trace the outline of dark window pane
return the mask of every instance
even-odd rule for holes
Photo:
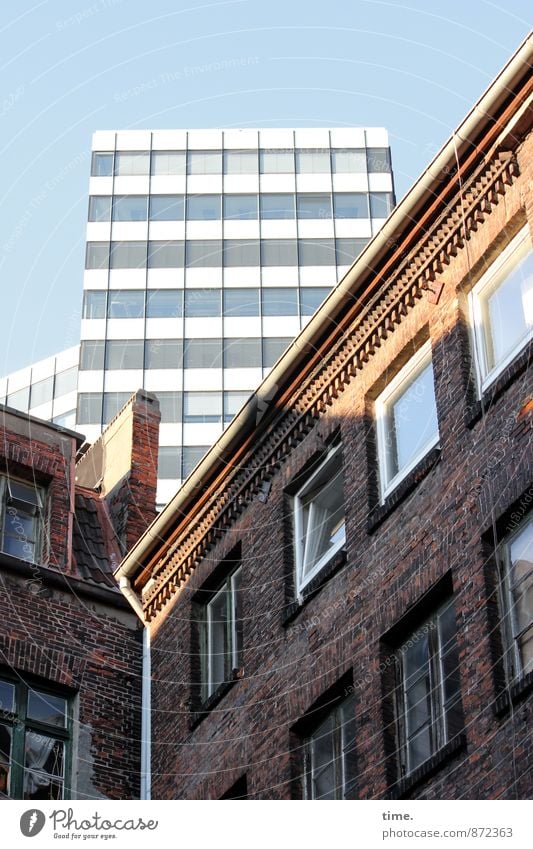
[[[150,339],[146,341],[145,362],[145,368],[150,369],[171,369],[181,368],[183,363],[183,343],[181,339]]]
[[[89,213],[88,220],[91,222],[109,222],[111,217],[111,196],[92,196],[89,200]]]
[[[292,341],[292,338],[268,338],[263,340],[263,367],[270,368],[274,365]]]
[[[182,268],[184,264],[184,241],[150,241],[148,248],[148,268]]]
[[[80,370],[101,370],[104,366],[104,342],[99,340],[95,341],[82,341],[80,347]]]
[[[88,242],[86,249],[86,261],[85,265],[86,269],[107,269],[109,258],[109,242]]]
[[[359,239],[337,238],[336,241],[336,259],[337,265],[351,265],[366,245],[368,241],[367,239]]]
[[[262,194],[260,198],[261,218],[266,220],[283,219],[295,219],[295,199],[293,194]]]
[[[0,711],[5,717],[5,714],[14,712],[15,708],[15,686],[10,682],[4,680],[0,680]]]
[[[220,240],[214,239],[212,240],[187,240],[187,246],[186,263],[188,267],[222,267],[222,244]]]
[[[128,241],[122,242],[113,242],[111,246],[111,252],[110,265],[112,269],[125,268],[143,268],[146,264],[146,251],[147,249],[146,242]]]
[[[131,396],[132,393],[126,392],[110,392],[104,393],[103,402],[103,423],[108,424],[118,413],[125,405]]]
[[[58,373],[55,375],[54,392],[54,399],[69,392],[76,390],[77,384],[78,370],[76,366]]]
[[[66,727],[66,699],[45,693],[31,690],[28,691],[28,701],[27,714],[28,718],[59,727]]]
[[[298,292],[297,288],[279,288],[264,288],[262,291],[262,307],[263,315],[268,316],[283,316],[298,315]]]
[[[332,167],[334,173],[364,173],[366,169],[365,153],[365,149],[334,149],[332,152]]]
[[[311,240],[299,240],[299,249],[300,265],[305,266],[318,266],[335,265],[335,247],[333,239],[324,239],[320,240],[316,239]]]
[[[181,195],[153,195],[150,199],[150,220],[155,221],[180,221],[184,219],[184,197]]]
[[[112,176],[113,172],[113,162],[114,154],[110,152],[108,153],[93,153],[92,155],[91,176]]]
[[[186,392],[184,395],[184,421],[190,423],[217,423],[221,421],[222,415],[222,394],[219,392]]]
[[[302,287],[300,290],[300,311],[302,316],[312,315],[318,308],[330,292],[332,288],[326,287]]]
[[[117,152],[115,162],[115,174],[118,176],[144,176],[149,174],[150,156],[149,152]]]
[[[82,317],[88,319],[98,319],[105,318],[106,312],[107,291],[86,291],[84,294],[83,309],[83,313]]]
[[[183,313],[183,290],[177,289],[178,290],[171,289],[167,290],[147,290],[147,297],[146,314],[147,318],[168,318],[181,317]]]
[[[367,171],[376,173],[383,172],[388,172],[391,170],[390,159],[390,153],[388,148],[367,148]]]
[[[222,152],[211,150],[209,151],[189,151],[187,155],[187,168],[189,175],[222,174]]]
[[[182,452],[182,478],[185,479],[194,469],[209,449],[208,446],[184,446]]]
[[[294,172],[295,163],[294,162],[294,152],[292,149],[286,150],[269,150],[265,149],[260,151],[260,167],[261,173],[289,173]]]
[[[261,264],[266,267],[279,266],[296,266],[298,263],[297,241],[293,239],[275,240],[277,239],[261,240]]]
[[[181,448],[177,446],[160,446],[158,454],[158,478],[163,479],[179,479],[181,476]]]
[[[261,340],[257,338],[232,338],[224,340],[224,368],[248,368],[261,367]]]
[[[334,212],[335,218],[340,219],[350,218],[355,219],[368,218],[369,214],[368,203],[368,195],[365,193],[338,193],[334,195]]]
[[[145,293],[141,290],[109,290],[108,307],[108,318],[142,318],[144,314],[144,303]]]
[[[234,289],[226,289],[224,292],[224,317],[239,316],[260,316],[259,297],[259,289],[253,288],[236,288]]]
[[[257,219],[258,215],[258,204],[257,195],[225,195],[224,200],[224,219],[244,220]]]
[[[76,419],[78,425],[89,424],[100,424],[102,412],[102,393],[78,393],[78,400],[77,415]]]
[[[247,150],[243,151],[233,150],[224,152],[224,174],[249,174],[258,172],[258,150]]]
[[[187,220],[217,220],[221,218],[221,195],[193,195],[187,197]]]
[[[161,415],[161,423],[171,423],[180,422],[182,418],[182,393],[175,391],[158,391],[155,393],[159,402]]]
[[[315,195],[307,194],[299,194],[297,197],[297,203],[298,217],[304,219],[324,219],[332,217],[331,206],[331,195],[327,194],[319,194]]]
[[[145,221],[147,218],[147,196],[137,196],[129,195],[127,196],[116,196],[113,201],[113,221]]]
[[[189,339],[185,340],[184,357],[184,363],[186,368],[220,368],[222,365],[222,339]]]
[[[190,289],[185,292],[185,317],[209,317],[221,315],[221,289]]]
[[[392,209],[392,195],[388,193],[370,192],[370,213],[372,218],[387,218]]]
[[[34,407],[38,405],[52,400],[53,396],[54,377],[50,377],[34,383],[31,387],[30,407]]]
[[[224,240],[224,265],[227,267],[251,267],[259,265],[259,240],[249,239],[251,240]]]
[[[152,152],[151,167],[151,172],[153,176],[167,176],[184,175],[186,159],[184,151],[159,151]]]
[[[144,344],[143,340],[108,340],[106,347],[106,369],[143,369]]]

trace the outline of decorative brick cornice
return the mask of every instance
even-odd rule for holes
[[[318,362],[311,373],[268,426],[243,459],[228,473],[203,510],[168,548],[152,570],[153,583],[145,591],[143,599],[147,619],[152,620],[211,548],[257,495],[263,482],[271,479],[295,446],[300,443],[327,409],[411,310],[424,293],[435,304],[443,286],[437,278],[496,205],[518,174],[518,165],[513,152],[499,152],[489,161],[485,161],[463,186],[412,250],[406,254],[378,293],[363,305],[354,325],[339,328],[339,336],[327,356]]]

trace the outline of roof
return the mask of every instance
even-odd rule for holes
[[[118,590],[118,586],[113,576],[113,572],[121,558],[118,545],[114,537],[110,518],[104,503],[96,493],[76,487],[75,496],[75,511],[72,546],[74,574],[84,580]]]

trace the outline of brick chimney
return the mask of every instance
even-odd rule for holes
[[[76,483],[80,486],[98,491],[106,503],[122,554],[127,552],[143,533],[156,515],[157,463],[160,414],[156,396],[144,390],[138,390],[76,464]]]

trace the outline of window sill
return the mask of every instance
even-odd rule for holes
[[[333,555],[331,559],[310,582],[306,585],[301,594],[301,600],[296,600],[288,604],[284,609],[282,615],[282,626],[286,627],[294,620],[310,600],[347,562],[347,556],[346,549],[342,548]]]
[[[475,400],[472,405],[468,407],[467,411],[465,424],[468,429],[472,429],[480,420],[482,416],[483,410],[491,407],[506,390],[513,381],[524,372],[530,363],[533,352],[533,342],[529,342],[524,348],[496,379],[484,390],[482,399]]]
[[[440,446],[436,446],[427,453],[413,470],[401,481],[393,492],[388,496],[383,504],[376,505],[371,511],[367,520],[367,533],[372,534],[379,526],[416,487],[429,473],[436,465],[440,461],[441,451]]]
[[[504,715],[510,710],[511,706],[520,702],[533,688],[533,670],[512,685],[510,688],[499,695],[493,705],[493,711],[495,716],[500,717]]]
[[[216,690],[200,706],[197,710],[192,711],[189,727],[190,731],[194,730],[211,712],[219,703],[223,698],[235,685],[238,681],[244,677],[244,671],[242,667],[232,671],[232,679],[222,682]]]
[[[466,749],[466,735],[461,733],[451,741],[441,748],[410,774],[399,780],[390,792],[390,798],[395,799],[401,799],[407,796],[419,785],[432,776],[455,757],[458,753]]]

